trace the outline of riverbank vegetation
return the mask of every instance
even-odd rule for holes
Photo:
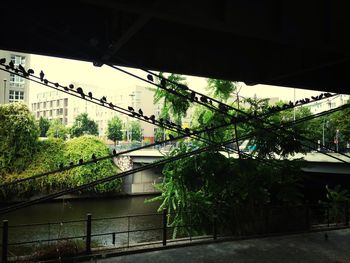
[[[319,147],[317,141],[322,138],[323,119],[316,119],[287,127],[281,127],[281,123],[300,119],[311,115],[310,109],[303,107],[275,112],[271,115],[271,106],[268,99],[248,98],[241,101],[231,100],[238,97],[236,83],[219,80],[209,80],[208,88],[216,99],[241,110],[240,111],[228,110],[229,114],[238,118],[246,118],[246,121],[238,123],[233,122],[231,126],[201,134],[204,140],[212,142],[223,142],[232,138],[249,135],[248,145],[251,150],[241,149],[239,158],[231,158],[230,150],[219,148],[197,155],[166,164],[163,170],[164,180],[157,187],[163,194],[148,201],[161,201],[159,211],[166,209],[168,213],[168,224],[173,230],[173,237],[179,235],[192,235],[210,232],[214,219],[221,228],[230,229],[236,234],[260,232],[266,217],[266,206],[291,206],[305,203],[303,192],[303,176],[300,169],[303,164],[302,158],[291,161],[287,158],[296,154],[309,152]],[[201,106],[195,106],[193,110],[192,129],[202,129],[206,127],[216,127],[223,123],[233,121],[229,117]],[[186,140],[179,143],[177,148],[170,153],[171,156],[191,151],[200,147],[207,146],[209,142],[190,143]],[[347,111],[334,114],[329,117],[329,123],[338,123],[342,118],[346,118]],[[330,142],[336,130],[333,125],[334,131],[327,127],[325,139],[327,146],[332,146]],[[282,224],[288,224],[290,219],[286,213],[279,222],[275,222],[274,227],[278,227]],[[342,142],[342,148],[350,138],[344,128]],[[233,140],[229,147],[237,152],[236,144]],[[262,122],[253,117],[247,118],[249,116],[264,116]],[[276,107],[282,109],[283,102],[278,102]],[[257,227],[256,222],[260,222]]]
[[[1,138],[0,147],[1,151],[0,158],[1,169],[0,176],[0,182],[1,184],[15,181],[19,179],[28,178],[34,175],[58,169],[60,164],[67,166],[72,163],[77,164],[81,160],[91,160],[93,154],[97,157],[105,156],[109,154],[109,149],[101,140],[96,137],[89,135],[80,136],[67,141],[57,138],[50,138],[42,141],[38,140],[39,130],[37,124],[26,106],[21,104],[9,104],[4,106],[0,106],[0,117],[4,124],[0,129]],[[26,198],[36,195],[51,193],[56,191],[78,186],[98,179],[116,174],[119,171],[110,158],[92,164],[81,166],[62,172],[8,186],[1,188],[1,199]],[[121,180],[115,180],[104,184],[98,185],[93,188],[84,190],[84,193],[100,193],[117,192],[120,190]]]

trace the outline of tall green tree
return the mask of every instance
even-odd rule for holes
[[[71,137],[78,137],[84,135],[98,135],[98,125],[96,122],[89,118],[87,113],[83,113],[79,115],[78,115],[75,120],[70,130]]]
[[[131,139],[133,141],[142,141],[142,130],[141,125],[139,121],[133,121],[130,123]]]
[[[10,103],[12,104],[0,105],[0,175],[5,173],[22,171],[28,164],[31,160],[32,156],[36,151],[39,133],[39,129],[36,121],[26,105],[19,103]]]
[[[160,114],[160,117],[166,119],[172,118],[176,123],[181,124],[181,118],[185,116],[188,109],[190,105],[189,101],[183,98],[173,94],[161,88],[157,88],[154,97],[154,103],[158,103],[163,100],[163,107]],[[181,87],[170,82],[166,81],[164,86],[168,89],[173,90],[184,95],[188,96],[188,91]],[[186,86],[185,77],[177,74],[171,74],[166,78],[172,81]],[[164,73],[160,72],[159,74],[161,77],[165,77]],[[161,78],[157,80],[159,85],[161,85]]]
[[[109,122],[108,120],[107,134],[107,138],[113,141],[114,143],[114,147],[115,147],[117,142],[121,140],[122,140],[123,136],[123,130],[122,132],[123,126],[122,120],[117,116],[114,116]]]
[[[50,126],[47,132],[47,136],[50,138],[59,138],[64,140],[67,139],[68,131],[68,130],[62,123],[59,119],[57,119],[51,121]]]
[[[39,120],[40,137],[47,137],[47,132],[50,126],[50,121],[48,119],[41,116]]]
[[[226,80],[214,79],[208,79],[207,82],[208,84],[207,89],[211,91],[212,95],[222,101],[226,101],[231,97],[233,92],[236,91],[237,87],[235,82],[230,81]]]

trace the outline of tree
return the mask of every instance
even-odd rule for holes
[[[98,124],[94,121],[90,119],[89,118],[87,113],[83,113],[77,116],[71,129],[70,128],[70,133],[72,137],[78,137],[86,134],[93,135],[98,135]]]
[[[130,123],[131,135],[131,140],[134,141],[142,141],[142,129],[139,121],[133,121]]]
[[[47,132],[50,126],[50,122],[47,118],[41,117],[40,117],[39,121],[40,137],[47,137]]]
[[[33,116],[26,105],[19,103],[13,103],[5,105],[0,105],[0,159],[0,174],[22,171],[28,164],[31,160],[32,156],[36,151],[38,142],[39,128]]]
[[[59,138],[64,140],[67,139],[68,129],[63,125],[59,119],[58,119],[51,121],[51,122],[50,126],[47,132],[47,136],[50,138]]]
[[[121,120],[118,116],[114,116],[109,122],[108,120],[107,137],[107,138],[113,141],[114,143],[114,147],[116,146],[116,142],[117,142],[123,138],[123,131],[122,133],[123,124]]]
[[[175,95],[163,89],[157,88],[157,89],[154,95],[154,102],[157,103],[163,100],[163,107],[160,114],[161,119],[162,118],[168,119],[172,116],[177,124],[181,124],[181,118],[185,116],[188,109],[190,105],[189,101],[177,95]],[[166,81],[165,85],[166,89],[173,90],[184,95],[189,96],[188,91],[170,82]],[[171,74],[166,78],[172,81],[186,86],[185,82],[186,78],[180,75],[176,74]],[[158,74],[162,77],[165,75],[161,72]],[[161,77],[158,81],[158,84],[161,85]]]
[[[235,82],[225,80],[215,79],[208,79],[207,81],[208,85],[207,89],[211,90],[214,97],[217,98],[222,101],[226,101],[237,88]]]

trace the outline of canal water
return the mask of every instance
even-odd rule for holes
[[[86,224],[87,214],[91,212],[92,218],[92,242],[93,246],[126,246],[144,242],[160,240],[161,236],[161,230],[156,229],[162,227],[162,218],[161,214],[157,214],[157,209],[160,203],[145,203],[145,200],[153,196],[134,196],[132,197],[126,197],[77,200],[65,200],[40,204],[18,210],[8,214],[0,216],[1,220],[8,220],[9,228],[9,236],[10,250],[19,246],[36,246],[46,244],[52,244],[51,239],[61,239],[72,238],[72,240],[77,240],[84,241],[83,237],[86,233]],[[23,242],[33,242],[25,244],[17,244]]]

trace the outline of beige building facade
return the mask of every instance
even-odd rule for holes
[[[23,78],[11,73],[0,71],[0,104],[4,104],[16,102],[22,102],[28,105],[29,99],[29,81]],[[0,58],[5,58],[7,65],[11,60],[16,66],[21,65],[27,69],[30,67],[30,55],[22,53],[17,52],[0,50]]]

